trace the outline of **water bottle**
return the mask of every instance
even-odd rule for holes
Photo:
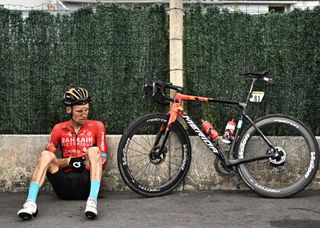
[[[209,136],[211,140],[216,140],[219,135],[219,134],[214,128],[211,123],[205,120],[201,119],[200,122],[201,120],[201,126],[203,131]]]
[[[233,135],[235,130],[236,124],[236,123],[233,118],[232,120],[228,121],[226,126],[225,131],[223,135],[223,139],[222,141],[227,144],[230,144],[233,140]]]

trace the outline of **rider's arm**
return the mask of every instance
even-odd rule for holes
[[[62,158],[58,159],[58,162],[61,168],[64,168],[68,166],[70,162],[71,158],[71,157],[67,158]]]
[[[100,150],[103,164],[103,168],[105,168],[106,164],[107,154],[108,148],[106,138],[106,129],[105,125],[101,122],[97,122],[99,123],[97,125],[98,129],[96,137],[97,146],[99,149]]]
[[[97,126],[98,128],[97,132],[97,136],[96,143],[97,141],[97,146],[99,149],[102,155],[102,157],[105,157],[106,153],[107,155],[108,148],[106,140],[106,129],[103,123],[102,122],[98,122]]]
[[[61,133],[59,129],[58,125],[55,125],[53,129],[52,130],[50,137],[49,143],[46,148],[46,150],[52,152],[56,152],[60,141]]]
[[[58,125],[55,125],[51,132],[49,144],[47,145],[46,150],[53,152],[56,152],[60,141],[61,132],[60,131]],[[67,158],[59,158],[58,161],[60,167],[63,168],[67,167],[69,164],[71,157]]]

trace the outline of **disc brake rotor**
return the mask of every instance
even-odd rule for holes
[[[286,154],[285,150],[281,147],[275,147],[275,149],[278,154],[278,156],[271,158],[269,158],[269,160],[272,164],[277,165],[283,165],[286,159]]]
[[[162,152],[157,156],[155,156],[155,152],[150,152],[149,157],[151,163],[157,165],[161,164],[165,161],[167,150],[167,149],[168,148],[164,147]],[[160,148],[158,147],[156,148],[154,149],[157,150]]]

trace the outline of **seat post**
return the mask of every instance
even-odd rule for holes
[[[257,78],[252,78],[252,81],[248,95],[247,94],[246,105],[247,105],[249,101],[251,93],[252,93],[254,85],[257,80]]]

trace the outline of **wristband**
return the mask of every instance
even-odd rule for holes
[[[101,157],[104,158],[108,158],[108,154],[106,153],[101,153]]]

